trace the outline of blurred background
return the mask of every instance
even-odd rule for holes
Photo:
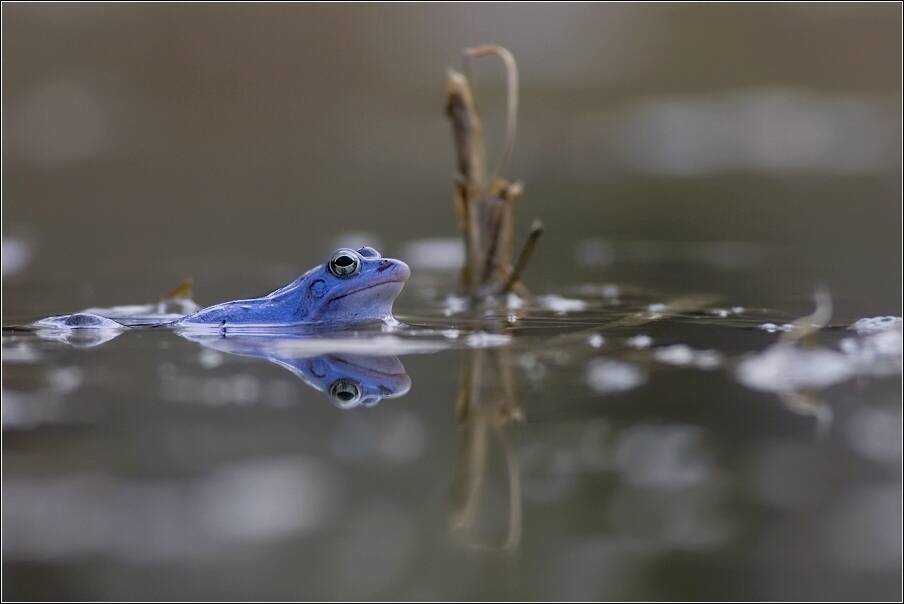
[[[780,309],[791,317],[811,312],[813,285],[824,282],[833,295],[836,322],[901,313],[902,12],[899,3],[765,4],[428,4],[416,5],[4,3],[2,7],[2,82],[3,326],[77,309],[154,300],[190,275],[200,305],[266,293],[320,262],[342,242],[366,242],[424,272],[444,265],[418,242],[458,236],[452,200],[454,157],[449,123],[443,113],[445,68],[460,68],[462,48],[492,42],[512,50],[522,74],[518,134],[509,179],[526,181],[517,224],[518,242],[535,216],[548,226],[525,280],[539,294],[600,280],[673,292],[707,291],[744,306]],[[900,596],[900,539],[900,484],[900,387],[883,387],[869,410],[856,412],[827,450],[811,442],[811,432],[773,407],[765,420],[750,393],[741,416],[714,409],[738,394],[728,386],[704,385],[686,417],[668,406],[669,396],[685,387],[666,380],[635,416],[624,406],[614,420],[579,406],[580,368],[544,391],[535,382],[523,457],[528,526],[520,559],[488,561],[445,548],[445,503],[455,446],[452,408],[458,365],[420,356],[405,360],[414,382],[411,395],[362,415],[342,414],[314,395],[278,368],[225,361],[181,342],[137,338],[94,351],[59,350],[11,384],[52,410],[46,422],[6,423],[8,384],[4,377],[4,597],[31,598],[551,598],[895,599]],[[502,147],[504,94],[502,66],[490,59],[477,63],[476,82],[492,163]],[[622,455],[616,494],[593,475],[615,471],[594,453],[599,442]],[[644,462],[679,459],[665,483],[649,478]],[[409,287],[396,308],[417,315],[418,299]],[[873,480],[855,488],[830,487],[855,475]],[[603,489],[607,520],[592,515]],[[451,393],[441,406],[424,391]],[[597,538],[616,526],[620,541]],[[807,562],[824,549],[831,561]]]
[[[614,260],[630,260],[626,275],[645,274],[644,259],[698,252],[667,247],[680,242],[742,242],[722,263],[749,264],[761,256],[758,243],[796,246],[774,263],[774,278],[808,296],[814,278],[827,281],[841,304],[861,292],[877,302],[866,313],[900,301],[901,28],[899,7],[892,3],[697,6],[665,5],[244,6],[13,3],[3,8],[3,230],[32,244],[30,278],[74,280],[104,289],[140,274],[151,298],[191,275],[208,301],[230,294],[218,288],[217,279],[247,279],[243,286],[258,293],[330,253],[340,232],[365,232],[383,244],[384,253],[400,254],[404,239],[456,235],[450,185],[454,164],[449,124],[443,114],[445,67],[459,67],[462,48],[490,41],[509,47],[519,62],[522,82],[518,138],[510,178],[526,181],[520,232],[537,215],[550,227],[542,256],[550,270],[534,269],[543,283],[605,268]],[[504,92],[502,67],[489,59],[478,64],[478,88],[493,162],[501,146]],[[575,249],[587,238],[598,248],[595,264]],[[5,317],[26,311],[15,294],[6,300]],[[73,302],[61,290],[58,309],[60,313]],[[744,295],[772,287],[756,282]]]

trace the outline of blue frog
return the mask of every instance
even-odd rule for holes
[[[113,333],[129,327],[165,326],[184,329],[209,328],[224,330],[229,328],[338,327],[369,321],[392,321],[392,305],[410,275],[410,269],[404,262],[383,257],[372,247],[363,247],[356,250],[342,248],[334,252],[324,264],[312,269],[294,281],[262,297],[222,303],[198,310],[196,306],[182,305],[183,314],[168,312],[154,305],[143,307],[116,307],[109,309],[91,309],[75,314],[50,317],[28,325],[33,329],[69,332],[76,330],[99,330]]]
[[[384,258],[373,248],[363,247],[356,250],[342,248],[334,252],[324,264],[312,269],[291,283],[263,297],[227,302],[201,309],[184,293],[173,295],[156,304],[88,309],[78,313],[49,317],[24,326],[42,338],[56,340],[78,347],[94,347],[111,340],[130,328],[170,327],[180,336],[209,348],[232,354],[260,358],[287,368],[312,387],[325,393],[340,408],[371,406],[386,398],[402,396],[410,389],[411,380],[396,356],[367,355],[334,351],[313,356],[295,344],[325,330],[338,330],[367,321],[394,322],[392,311],[393,303],[410,275],[409,267],[401,261]]]

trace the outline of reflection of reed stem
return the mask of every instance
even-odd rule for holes
[[[451,529],[464,533],[468,547],[481,551],[501,553],[513,551],[520,544],[522,528],[522,511],[518,462],[507,429],[511,418],[519,416],[510,359],[506,350],[498,351],[477,350],[468,355],[463,366],[457,404],[457,413],[461,434],[455,483],[460,489],[453,503],[450,520]],[[479,513],[483,500],[488,470],[490,434],[497,438],[502,448],[508,479],[508,525],[505,538],[497,545],[480,544],[478,535]]]
[[[453,525],[458,528],[471,526],[479,503],[481,499],[486,475],[487,446],[486,425],[485,419],[473,403],[480,400],[479,388],[481,373],[481,363],[472,362],[474,357],[470,355],[464,369],[460,391],[458,415],[464,427],[460,444],[461,448],[460,454],[465,456],[465,477],[466,485],[464,497],[464,503],[458,511],[453,513]]]
[[[497,432],[506,454],[506,463],[509,479],[509,524],[508,537],[502,546],[497,549],[501,551],[511,551],[517,548],[520,543],[522,527],[522,511],[520,481],[518,462],[506,430],[503,426],[497,426]]]

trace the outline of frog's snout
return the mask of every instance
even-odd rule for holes
[[[393,279],[402,282],[406,281],[410,277],[411,271],[407,264],[399,260],[391,259],[382,259],[377,269],[378,274],[389,270],[393,271]]]

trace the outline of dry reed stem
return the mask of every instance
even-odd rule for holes
[[[458,171],[455,182],[455,204],[459,223],[466,249],[465,263],[461,275],[461,288],[475,299],[513,291],[525,293],[520,278],[542,229],[533,232],[518,261],[520,268],[511,266],[514,206],[522,191],[522,183],[511,183],[502,176],[512,157],[516,129],[518,101],[518,73],[514,58],[508,50],[494,45],[485,45],[464,50],[465,75],[452,69],[448,69],[446,88],[447,98],[446,111],[452,122]],[[487,169],[482,125],[477,108],[470,77],[470,69],[473,59],[490,55],[498,56],[505,66],[507,77],[506,137],[499,163],[489,178]]]

